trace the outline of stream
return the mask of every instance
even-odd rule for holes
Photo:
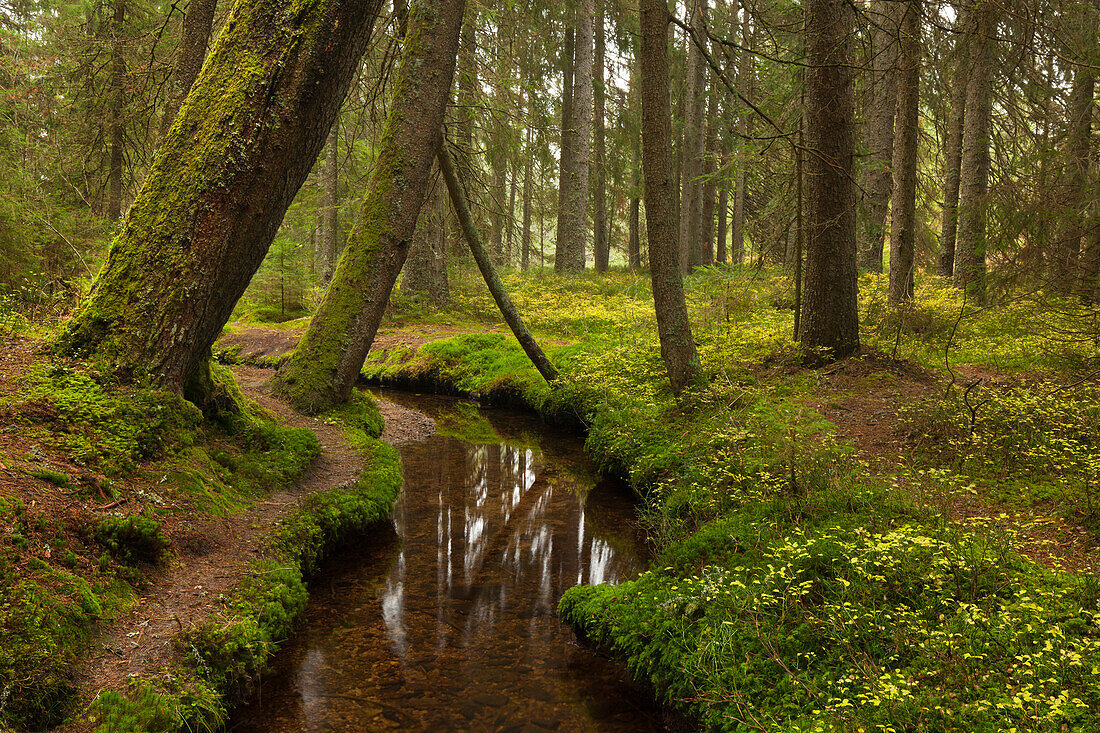
[[[635,577],[647,565],[647,550],[636,527],[632,497],[623,485],[599,479],[576,437],[554,430],[533,417],[502,410],[480,411],[469,403],[384,391],[378,396],[425,413],[435,420],[437,433],[427,440],[400,446],[406,482],[394,508],[393,525],[331,559],[313,585],[309,606],[294,638],[284,645],[252,704],[240,709],[228,729],[239,732],[420,730],[523,731],[665,731],[663,716],[650,693],[632,684],[624,668],[583,646],[555,614],[561,592],[578,583],[614,583]]]

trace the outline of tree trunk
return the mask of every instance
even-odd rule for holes
[[[457,101],[459,109],[457,116],[458,120],[456,137],[466,155],[471,155],[474,148],[474,122],[476,118],[477,91],[478,83],[476,56],[476,41],[475,28],[477,20],[477,4],[470,4],[467,8],[461,32],[458,60]]]
[[[728,201],[728,187],[724,184],[720,186],[718,194],[718,204],[716,238],[716,262],[719,264],[725,264],[728,258],[727,249],[727,242],[728,228],[727,223],[729,202]]]
[[[567,253],[567,210],[573,165],[571,160],[574,154],[573,144],[574,124],[573,117],[574,97],[573,90],[575,71],[575,46],[576,28],[574,24],[566,29],[565,38],[562,51],[562,74],[561,133],[559,151],[559,174],[557,218],[555,234],[555,272],[568,272],[569,260]]]
[[[112,60],[111,83],[113,100],[108,131],[110,139],[109,158],[107,218],[113,222],[118,220],[121,215],[125,134],[126,80],[126,66],[123,41],[125,30],[126,7],[124,0],[114,0],[112,31]]]
[[[180,107],[201,70],[209,43],[218,0],[190,0],[182,25],[181,37],[175,65],[169,87],[166,105],[161,125],[160,137],[163,138],[173,123]]]
[[[563,157],[565,187],[562,195],[561,230],[558,236],[555,270],[565,273],[578,273],[584,271],[588,220],[589,156],[592,127],[593,13],[593,0],[578,0],[576,16],[575,59],[573,71],[572,112],[568,135],[563,135],[563,148],[568,148],[570,155]]]
[[[1096,60],[1097,19],[1092,7],[1085,3],[1075,8],[1072,16],[1078,35],[1074,56],[1077,62],[1068,107],[1065,181],[1062,212],[1062,228],[1054,250],[1059,263],[1058,279],[1053,285],[1064,292],[1078,287],[1083,281],[1081,268],[1078,261],[1081,250],[1081,240],[1086,232],[1090,194],[1087,188],[1096,70],[1092,65]]]
[[[677,252],[675,193],[676,180],[669,158],[668,142],[671,138],[671,111],[669,95],[668,25],[669,17],[666,0],[639,0],[641,35],[640,70],[643,144],[642,157],[651,279],[661,351],[669,376],[673,393],[678,396],[687,387],[701,380],[701,371],[688,316]]]
[[[896,0],[872,0],[869,17],[872,24],[870,78],[871,98],[866,137],[868,156],[863,168],[861,179],[862,191],[860,265],[865,269],[881,273],[883,269],[883,255],[887,216],[892,189],[891,159],[894,147],[895,119],[898,101],[897,84],[898,29]]]
[[[419,212],[426,196],[431,165],[439,146],[440,130],[453,79],[464,0],[417,0],[412,7],[393,99],[368,192],[362,202],[358,220],[323,299],[308,328],[288,362],[278,372],[274,386],[301,412],[315,412],[346,401],[352,392],[383,315],[397,277],[405,261]]]
[[[609,239],[607,233],[606,181],[605,100],[605,84],[604,80],[605,54],[604,0],[594,0],[597,6],[595,23],[595,52],[593,66],[593,132],[594,152],[592,169],[593,191],[594,268],[600,273],[607,272],[609,265]]]
[[[338,254],[338,161],[339,119],[332,124],[326,145],[326,159],[322,179],[322,205],[320,235],[320,244],[322,255],[321,279],[326,285],[331,279]]]
[[[532,128],[528,124],[526,134],[524,174],[522,200],[522,228],[521,237],[522,241],[521,266],[523,270],[527,270],[529,266],[531,243],[531,213],[532,197],[531,170],[534,164],[532,144]],[[530,102],[528,102],[528,111],[530,114]]]
[[[805,7],[805,37],[808,65],[806,69],[806,143],[810,152],[805,164],[807,198],[808,238],[805,269],[805,284],[799,337],[805,362],[812,364],[848,356],[859,349],[853,168],[854,146],[854,115],[851,65],[849,49],[853,43],[854,12],[846,0],[807,0]]]
[[[379,0],[325,0],[293,10],[288,0],[243,0],[237,4],[157,155],[89,296],[59,339],[59,347],[70,353],[91,355],[121,376],[145,376],[160,386],[179,392],[198,373],[213,343],[264,256],[292,199],[313,166],[367,45]]]
[[[891,216],[890,263],[888,302],[893,306],[912,299],[914,291],[914,252],[917,221],[916,214],[919,87],[921,56],[920,32],[921,0],[908,0],[898,10],[901,15],[899,22],[900,37],[897,70],[897,109],[895,127],[893,159],[893,204]]]
[[[716,171],[718,112],[718,90],[716,84],[712,84],[709,104],[702,172],[703,178],[699,189],[701,198],[700,209],[701,265],[714,265],[714,236],[715,232],[714,219],[715,202],[717,194]]]
[[[403,292],[424,297],[436,307],[444,305],[449,297],[449,287],[446,268],[446,193],[442,180],[437,178],[425,200],[413,237],[407,260],[402,270],[401,287]]]
[[[552,365],[527,328],[494,269],[492,261],[481,242],[466,204],[463,189],[445,146],[440,146],[438,153],[439,162],[454,210],[478,267],[501,313],[526,354],[547,382],[551,382],[559,376],[556,368]]]
[[[744,262],[745,217],[746,205],[747,170],[749,159],[749,141],[743,137],[739,142],[737,157],[737,171],[735,179],[734,202],[731,217],[731,230],[730,257],[732,264],[739,265]],[[742,4],[742,20],[741,31],[742,47],[738,63],[737,80],[740,94],[747,99],[752,100],[753,80],[753,62],[751,50],[755,36],[755,29],[751,26],[747,0]],[[750,130],[751,118],[747,113],[743,113],[738,119],[738,128],[743,136],[747,136]]]
[[[968,66],[966,47],[968,32],[966,22],[968,10],[963,6],[957,8],[957,19],[954,25],[955,45],[952,51],[950,77],[953,83],[946,141],[944,187],[940,242],[938,261],[938,274],[943,277],[952,277],[954,272],[962,143],[967,88]]]
[[[499,264],[504,262],[505,227],[508,226],[511,210],[505,210],[507,199],[507,176],[509,160],[508,149],[508,117],[510,110],[507,87],[510,80],[509,63],[505,31],[509,23],[506,9],[496,21],[496,67],[492,76],[493,86],[493,108],[491,112],[491,137],[487,151],[492,177],[492,187],[490,192],[491,212],[490,248],[494,263]]]
[[[703,190],[702,181],[706,141],[706,100],[707,82],[706,63],[702,51],[696,45],[695,40],[705,43],[703,31],[705,8],[705,0],[694,0],[691,21],[696,31],[696,39],[688,38],[688,59],[689,91],[685,124],[685,172],[680,216],[687,256],[683,264],[683,271],[687,272],[704,263],[702,227]]]
[[[954,281],[955,287],[964,290],[979,305],[985,304],[987,195],[990,161],[990,135],[992,100],[991,82],[993,70],[995,42],[992,36],[997,24],[995,6],[989,2],[973,6],[971,23],[972,35],[968,43],[970,75],[968,79],[960,173],[960,189]]]

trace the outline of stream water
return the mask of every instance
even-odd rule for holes
[[[662,715],[648,693],[631,685],[623,668],[581,645],[555,615],[560,593],[576,583],[613,583],[636,576],[646,565],[645,549],[638,536],[631,499],[623,487],[598,480],[577,439],[551,430],[533,418],[501,411],[480,412],[466,403],[387,392],[381,396],[429,414],[437,423],[437,433],[429,439],[400,448],[406,483],[395,507],[393,527],[333,559],[316,583],[299,633],[280,651],[276,669],[265,679],[255,702],[237,713],[231,731],[469,730],[474,731],[663,731]]]

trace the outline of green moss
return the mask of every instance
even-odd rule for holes
[[[382,430],[375,418],[378,410],[371,399],[356,400],[339,412],[348,416],[348,438],[364,457],[364,470],[355,485],[312,495],[303,501],[300,508],[282,521],[270,545],[269,557],[250,563],[245,579],[229,594],[224,611],[202,624],[179,635],[175,642],[186,658],[183,667],[161,677],[139,680],[127,696],[116,696],[90,711],[102,731],[215,730],[224,720],[228,708],[252,692],[280,642],[287,637],[308,599],[306,580],[330,550],[342,542],[362,534],[388,517],[401,485],[401,467],[397,452],[371,435]]]
[[[69,486],[70,482],[69,476],[65,473],[48,469],[34,469],[29,471],[29,475],[48,482],[59,487],[65,487]]]
[[[139,561],[157,563],[164,559],[168,551],[169,541],[162,533],[160,522],[148,517],[137,515],[123,516],[109,516],[100,521],[93,532],[93,538],[117,559],[127,563]]]
[[[13,408],[18,420],[28,424],[41,424],[41,411],[46,410],[56,428],[45,435],[46,442],[68,453],[76,460],[112,476],[133,470],[140,461],[159,457],[192,444],[202,415],[195,407],[176,395],[155,390],[111,387],[94,371],[53,364],[32,367],[19,378],[20,390]]]

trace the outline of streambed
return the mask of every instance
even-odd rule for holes
[[[239,711],[230,728],[235,731],[430,730],[518,731],[665,731],[662,714],[648,692],[631,684],[623,667],[582,646],[555,615],[561,592],[577,583],[619,582],[636,576],[647,565],[646,549],[635,526],[633,502],[624,486],[598,479],[577,438],[554,430],[528,416],[500,410],[479,411],[467,403],[384,391],[380,397],[426,413],[435,420],[437,431],[431,438],[400,447],[406,483],[395,507],[393,527],[334,557],[316,583],[299,633],[285,645],[253,703]]]

